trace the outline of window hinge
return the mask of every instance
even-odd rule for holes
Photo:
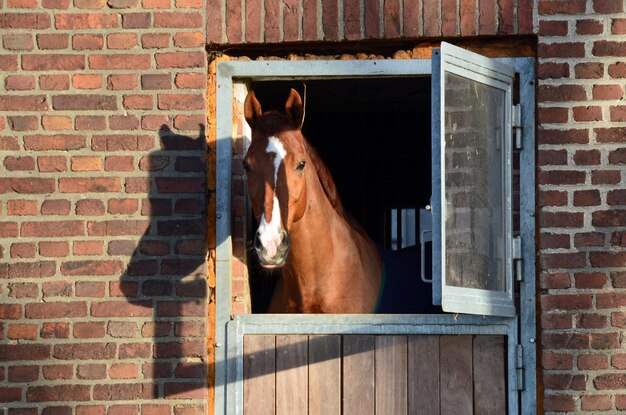
[[[524,390],[524,375],[523,352],[523,348],[521,344],[518,343],[516,353],[517,353],[516,360],[516,389],[519,391]]]
[[[521,108],[521,104],[517,104],[513,105],[512,112],[512,123],[513,131],[515,138],[515,149],[522,149],[523,145],[522,140],[522,131]]]
[[[521,237],[512,237],[512,256],[513,262],[516,281],[523,281],[523,271],[522,266],[523,262],[522,249],[522,244]]]

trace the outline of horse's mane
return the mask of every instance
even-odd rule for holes
[[[354,229],[368,239],[369,237],[366,232],[359,223],[344,207],[333,179],[328,169],[317,152],[314,147],[312,147],[306,138],[302,136],[306,151],[314,166],[319,179],[327,198],[337,213],[347,221]]]

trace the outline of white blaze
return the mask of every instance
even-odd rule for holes
[[[280,210],[279,203],[275,194],[277,183],[277,176],[279,168],[286,154],[284,147],[277,137],[271,136],[266,149],[267,154],[274,154],[273,163],[274,161],[274,191],[272,213],[272,217],[270,223],[266,222],[265,213],[262,214],[259,229],[259,238],[269,257],[275,256],[278,247],[281,241]]]

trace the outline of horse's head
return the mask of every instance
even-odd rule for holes
[[[247,95],[244,106],[245,117],[252,130],[251,144],[244,159],[244,166],[247,176],[248,192],[254,214],[259,224],[254,240],[254,246],[262,266],[272,268],[284,265],[290,249],[290,238],[288,232],[292,224],[304,215],[306,203],[306,166],[310,159],[306,143],[300,130],[304,115],[302,101],[298,93],[292,89],[285,105],[285,114],[274,111],[263,112],[253,91]]]

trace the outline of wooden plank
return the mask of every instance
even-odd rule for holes
[[[477,414],[492,415],[503,414],[507,412],[507,395],[506,384],[505,363],[506,349],[504,336],[475,336],[474,340],[473,355],[474,389],[474,412]]]
[[[473,415],[473,384],[472,361],[472,336],[468,335],[462,335],[458,336],[440,336],[440,391],[441,415],[451,414],[456,415]]]
[[[337,335],[313,335],[309,337],[309,378],[308,382],[309,388],[309,415],[340,415],[341,411],[341,336]]]
[[[408,337],[408,414],[433,415],[439,415],[440,411],[439,366],[439,335],[413,335]]]
[[[343,341],[343,415],[374,415],[375,407],[375,336],[367,335],[345,335]]]
[[[244,414],[273,415],[275,411],[275,335],[246,335],[243,340],[244,348]]]
[[[376,371],[375,375],[376,387],[376,415],[398,415],[407,414],[407,336],[400,336],[382,335],[376,337]]]
[[[308,336],[304,335],[276,335],[276,414],[281,415],[306,414],[308,402],[308,378],[307,373],[308,355]]]

